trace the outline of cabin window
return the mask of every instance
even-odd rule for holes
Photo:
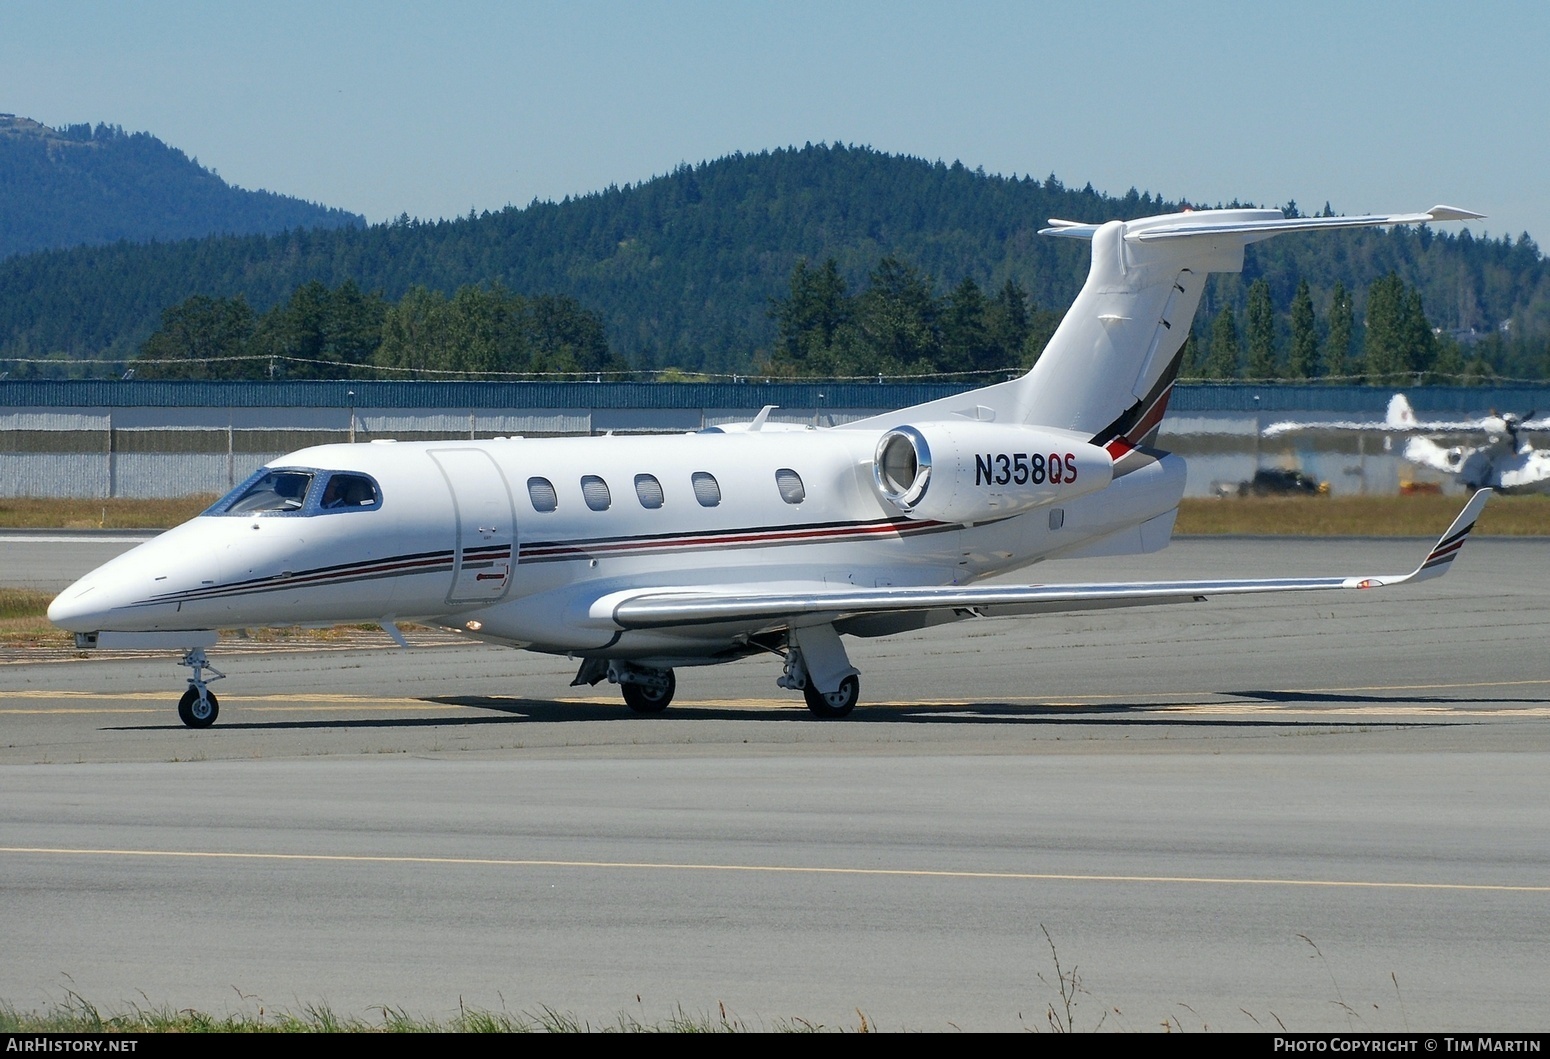
[[[541,477],[530,477],[527,482],[528,491],[532,507],[538,512],[554,512],[557,508],[557,494],[555,488],[548,479]]]
[[[805,497],[805,490],[802,480],[796,471],[788,468],[783,468],[776,471],[775,478],[781,497],[786,503],[795,505],[803,503]]]
[[[661,508],[664,503],[664,494],[659,481],[655,476],[648,474],[639,474],[634,477],[634,485],[639,501],[644,508],[651,509]]]
[[[588,507],[595,511],[605,511],[611,506],[611,494],[605,481],[600,477],[593,475],[586,475],[581,478],[581,486],[584,499]]]
[[[692,476],[693,489],[696,499],[701,506],[709,508],[718,506],[721,501],[721,493],[718,482],[712,474],[703,472],[695,472]]]
[[[380,506],[380,496],[375,482],[367,476],[349,473],[335,473],[328,478],[319,501],[320,508],[325,511],[373,509]]]
[[[235,515],[296,512],[301,509],[314,476],[311,472],[289,470],[263,471],[238,491],[233,490],[235,499],[217,506],[222,514]]]

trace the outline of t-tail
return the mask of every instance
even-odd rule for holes
[[[1245,246],[1283,233],[1477,219],[1483,215],[1442,205],[1421,213],[1337,217],[1287,218],[1279,211],[1262,209],[1206,210],[1095,224],[1055,220],[1040,234],[1091,241],[1092,259],[1086,283],[1033,368],[1017,379],[907,410],[911,423],[930,419],[969,419],[1070,430],[1109,450],[1118,465],[1128,452],[1153,445],[1178,373],[1182,351],[1209,274],[1241,272]],[[897,415],[866,421],[875,426]]]

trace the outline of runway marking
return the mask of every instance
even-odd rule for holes
[[[8,533],[0,536],[4,541],[26,543],[61,543],[112,544],[143,543],[153,539],[162,531],[148,531],[142,534],[130,533],[120,536],[110,536],[91,534],[71,534],[65,533],[43,534],[14,534]]]
[[[35,855],[129,857],[298,862],[636,870],[683,872],[737,872],[757,874],[829,875],[869,877],[939,878],[977,880],[1307,887],[1385,890],[1411,890],[1550,893],[1550,885],[1488,884],[1190,876],[1047,873],[923,869],[895,869],[743,864],[702,864],[690,863],[365,855],[33,847],[0,847],[0,853]]]
[[[1303,713],[1321,717],[1344,716],[1412,716],[1480,717],[1501,716],[1526,717],[1550,717],[1550,707],[1464,707],[1417,705],[1413,706],[1354,706],[1348,707],[1270,703],[1232,704],[1234,703],[1213,704],[1161,705],[1149,709],[1159,713],[1175,713],[1250,714],[1271,711],[1278,713]]]

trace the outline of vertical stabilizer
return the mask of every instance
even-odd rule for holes
[[[857,423],[853,427],[887,427],[901,423],[960,418],[1066,429],[1090,439],[1093,443],[1125,451],[1154,441],[1179,367],[1180,357],[1209,273],[1242,271],[1245,246],[1287,232],[1475,219],[1481,215],[1439,205],[1426,213],[1286,219],[1278,210],[1241,209],[1188,212],[1100,224],[1055,221],[1040,234],[1091,240],[1092,260],[1086,283],[1033,368],[1022,378]]]

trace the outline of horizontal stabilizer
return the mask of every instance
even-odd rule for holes
[[[1206,211],[1173,215],[1151,226],[1143,222],[1129,222],[1126,238],[1144,243],[1170,239],[1228,235],[1242,237],[1241,242],[1248,243],[1282,233],[1481,219],[1484,215],[1450,206],[1438,205],[1425,212],[1350,216],[1286,218],[1273,210]],[[1100,225],[1050,219],[1050,227],[1039,231],[1043,235],[1091,239]],[[1230,218],[1222,218],[1223,213],[1232,213]]]

